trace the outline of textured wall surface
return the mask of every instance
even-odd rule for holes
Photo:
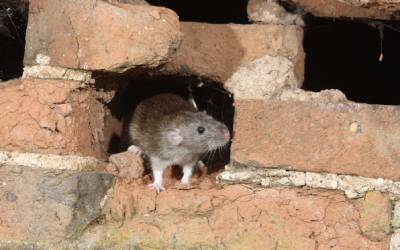
[[[0,150],[63,154],[73,154],[87,156],[93,156],[101,158],[105,156],[102,141],[104,106],[94,97],[94,90],[90,88],[83,82],[63,80],[25,79],[21,80],[15,80],[4,83],[0,87],[0,108],[2,112],[0,119]]]
[[[73,0],[69,1],[31,0],[26,43],[24,78],[0,83],[0,249],[321,249],[400,249],[400,107],[351,103],[339,90],[328,90],[317,93],[300,90],[304,75],[303,28],[302,11],[309,11],[318,16],[338,16],[384,18],[396,18],[398,5],[389,1],[374,2],[301,0],[293,1],[302,10],[291,14],[277,1],[250,0],[247,9],[250,21],[258,23],[249,25],[181,22],[172,10],[153,6],[141,0]],[[106,150],[118,126],[109,106],[116,91],[139,73],[151,69],[151,74],[169,74],[183,76],[196,76],[219,83],[234,95],[235,117],[230,164],[217,173],[209,173],[204,167],[194,176],[190,188],[177,185],[177,174],[170,170],[164,175],[166,190],[158,194],[146,186],[152,181],[143,166],[144,160],[127,152],[109,156]],[[113,81],[96,82],[102,74]]]
[[[27,33],[27,42],[25,58],[25,65],[32,65],[44,63],[37,59],[42,55],[46,56],[48,65],[93,70],[105,70],[121,72],[140,66],[153,68],[168,60],[178,46],[180,41],[179,23],[176,14],[168,9],[143,5],[113,4],[102,1],[93,1],[31,0],[30,5],[30,12]]]
[[[89,224],[101,215],[102,207],[104,204],[103,200],[108,190],[112,183],[112,175],[87,172],[41,169],[34,169],[29,167],[9,166],[0,165],[0,174],[1,178],[0,193],[0,239],[35,241],[55,241],[79,235]]]

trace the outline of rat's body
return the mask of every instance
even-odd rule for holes
[[[225,125],[215,120],[211,117],[201,112],[197,112],[193,105],[189,102],[173,94],[159,94],[143,101],[138,105],[133,114],[129,129],[133,144],[129,149],[135,151],[139,147],[150,158],[150,165],[152,169],[154,182],[151,186],[159,192],[162,188],[162,176],[163,172],[167,167],[175,164],[183,167],[183,176],[181,180],[182,184],[188,184],[194,167],[202,155],[208,151],[214,150],[225,145],[229,140],[230,135]]]

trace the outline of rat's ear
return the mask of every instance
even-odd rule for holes
[[[167,138],[170,143],[176,146],[180,144],[182,142],[183,138],[183,135],[182,137],[180,129],[172,129],[167,131]]]

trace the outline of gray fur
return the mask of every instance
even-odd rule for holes
[[[202,112],[197,112],[195,108],[187,101],[173,94],[159,94],[143,101],[139,104],[134,112],[129,128],[130,135],[134,145],[139,146],[150,159],[150,163],[154,174],[155,169],[162,171],[167,167],[174,164],[180,165],[187,168],[193,167],[199,161],[201,156],[208,151],[214,150],[227,144],[230,139],[223,135],[228,131],[227,127],[210,116]],[[174,145],[167,137],[172,133],[178,130],[183,139],[179,145]],[[197,131],[200,126],[205,128],[205,132],[201,134]]]

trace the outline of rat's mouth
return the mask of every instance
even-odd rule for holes
[[[224,135],[224,138],[220,140],[211,140],[208,144],[209,153],[211,151],[222,149],[228,145],[230,141],[230,138],[229,133],[228,135]]]

